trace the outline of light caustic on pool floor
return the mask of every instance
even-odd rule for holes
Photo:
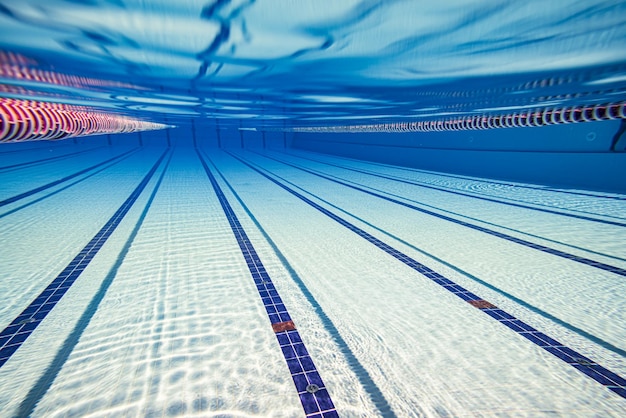
[[[153,416],[219,413],[236,415],[311,416],[420,416],[558,413],[621,415],[625,410],[624,372],[623,281],[626,265],[615,243],[624,238],[623,196],[533,189],[526,186],[491,187],[479,181],[306,153],[237,153],[179,148],[174,150],[121,150],[85,165],[74,150],[65,157],[44,162],[36,152],[10,175],[40,174],[41,164],[55,175],[3,191],[0,221],[7,246],[22,240],[43,249],[37,263],[26,264],[27,256],[11,249],[1,260],[14,277],[33,277],[27,285],[3,277],[0,344],[1,408],[11,414],[32,414],[38,416],[118,413]],[[80,215],[92,213],[88,227],[81,224]],[[45,221],[36,217],[49,208]],[[36,229],[48,232],[33,239]],[[59,273],[49,277],[53,264]],[[76,203],[79,195],[89,203]]]

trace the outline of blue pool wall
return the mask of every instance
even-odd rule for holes
[[[456,174],[484,177],[498,180],[527,182],[541,185],[626,193],[626,152],[609,152],[611,141],[619,126],[619,121],[597,122],[530,128],[498,129],[485,131],[472,131],[392,134],[388,133],[336,133],[330,134],[308,133],[263,132],[221,127],[207,121],[181,125],[173,129],[127,134],[90,136],[59,141],[39,141],[1,145],[0,152],[20,149],[65,147],[74,145],[80,147],[99,145],[124,146],[191,146],[195,144],[204,148],[240,148],[278,150],[298,149],[369,161]],[[626,138],[621,138],[620,147],[626,146]]]
[[[514,128],[473,131],[415,133],[340,133],[332,134],[296,133],[290,146],[299,149],[364,160],[464,175],[484,177],[501,180],[528,182],[541,185],[619,192],[626,192],[626,152],[609,152],[612,139],[619,126],[619,121],[608,121],[529,128]],[[621,138],[619,146],[623,149],[626,138]]]
[[[180,146],[200,146],[204,148],[229,148],[284,149],[290,146],[293,141],[294,134],[285,132],[268,132],[248,130],[240,130],[236,127],[217,126],[210,121],[197,121],[192,124],[186,123],[171,129],[136,133],[123,135],[111,135],[113,142],[140,143],[144,145],[155,145],[159,146],[168,144]]]

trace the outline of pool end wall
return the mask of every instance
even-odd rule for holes
[[[609,121],[530,128],[498,129],[486,131],[472,131],[392,134],[386,133],[334,133],[330,134],[247,131],[220,128],[211,123],[182,126],[174,129],[113,135],[99,135],[55,141],[40,141],[2,144],[2,151],[22,150],[43,147],[51,149],[70,145],[83,146],[168,146],[198,146],[204,148],[240,148],[282,150],[293,148],[363,160],[442,172],[551,186],[626,193],[626,152],[610,152],[611,142],[619,127],[619,121]],[[618,150],[626,148],[626,136],[618,144]]]
[[[497,129],[485,131],[468,131],[394,134],[386,133],[342,133],[332,134],[296,133],[291,144],[293,148],[363,160],[435,171],[552,186],[618,192],[626,192],[626,152],[610,152],[611,141],[619,126],[619,121],[610,121],[528,128]],[[626,138],[621,138],[618,148],[624,149]]]

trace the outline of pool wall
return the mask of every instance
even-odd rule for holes
[[[292,147],[300,149],[377,162],[452,173],[513,181],[528,182],[545,185],[622,192],[626,191],[626,152],[609,152],[611,141],[619,126],[619,121],[610,121],[528,128],[497,129],[486,131],[468,131],[394,134],[386,133],[340,133],[329,135],[306,133],[295,133]]]
[[[457,174],[512,181],[527,182],[541,185],[615,192],[626,192],[626,152],[610,152],[611,141],[619,126],[619,121],[610,121],[528,128],[498,129],[484,131],[471,131],[416,133],[335,133],[331,134],[251,131],[217,126],[211,122],[193,124],[165,130],[113,135],[103,135],[69,139],[62,141],[38,141],[27,144],[3,144],[3,150],[64,146],[72,143],[122,145],[132,143],[143,146],[194,146],[226,148],[267,149],[282,150],[292,148],[363,160]],[[618,149],[625,148],[626,138],[621,138]]]

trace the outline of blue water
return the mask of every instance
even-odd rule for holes
[[[412,1],[256,1],[0,0],[0,97],[76,106],[170,126],[156,131],[87,136],[55,141],[0,142],[0,416],[178,416],[291,417],[626,416],[626,151],[623,117],[537,127],[394,133],[376,131],[384,125],[478,116],[487,118],[539,109],[592,108],[626,101],[626,3],[622,1],[454,1],[435,3]],[[329,131],[357,126],[357,133]]]
[[[160,121],[164,118],[177,125],[188,123],[191,118],[217,118],[222,126],[246,126],[319,125],[349,122],[395,121],[458,112],[485,112],[535,105],[589,104],[623,100],[626,31],[623,24],[626,8],[622,1],[528,1],[518,4],[505,1],[482,2],[457,0],[434,5],[404,1],[345,1],[332,3],[280,1],[27,1],[1,1],[2,49],[27,56],[35,68],[100,80],[102,85],[85,81],[74,86],[39,85],[18,80],[4,80],[7,95],[94,106]]]

